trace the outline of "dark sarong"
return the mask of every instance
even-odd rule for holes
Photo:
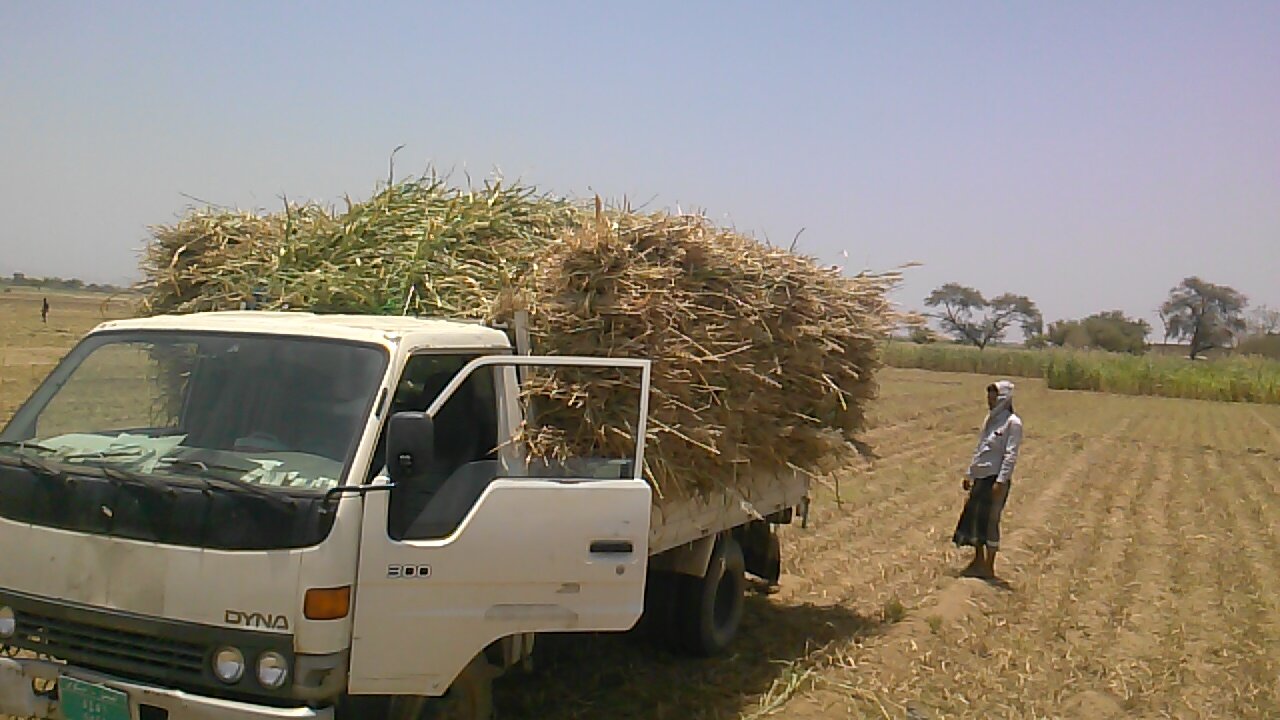
[[[1000,542],[1000,518],[1008,493],[998,504],[993,502],[993,492],[996,476],[976,479],[970,492],[953,535],[953,542],[958,546],[985,546],[992,550],[998,551]]]

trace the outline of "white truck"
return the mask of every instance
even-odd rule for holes
[[[113,321],[96,327],[59,363],[0,434],[0,715],[75,720],[153,720],[193,718],[486,718],[492,713],[490,680],[505,669],[527,665],[537,632],[628,631],[642,618],[688,653],[708,655],[723,650],[739,628],[746,572],[776,582],[779,559],[775,528],[807,505],[808,481],[796,474],[743,477],[712,496],[656,499],[642,476],[643,441],[631,457],[529,462],[519,439],[526,409],[519,385],[529,366],[598,367],[641,375],[633,436],[645,437],[649,360],[528,356],[517,332],[467,322],[396,317],[234,311]]]

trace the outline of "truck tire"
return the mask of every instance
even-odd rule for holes
[[[730,534],[722,534],[716,542],[704,577],[683,576],[684,587],[676,609],[676,624],[678,647],[684,653],[700,657],[710,657],[724,652],[736,636],[744,612],[746,586],[744,557],[740,546]]]
[[[650,569],[646,583],[644,611],[640,620],[637,624],[637,635],[660,644],[665,643],[675,634],[671,630],[675,623],[677,605],[681,596],[685,577],[673,572]]]
[[[747,572],[767,582],[771,588],[776,586],[780,578],[781,570],[781,550],[779,538],[769,522],[755,521],[743,527],[737,537],[742,548]]]

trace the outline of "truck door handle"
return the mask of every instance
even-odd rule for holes
[[[634,550],[632,542],[628,540],[596,540],[591,542],[589,551],[593,554],[630,554]]]

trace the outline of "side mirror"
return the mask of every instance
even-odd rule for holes
[[[424,412],[406,411],[393,414],[389,420],[386,441],[386,463],[391,480],[398,485],[402,484],[411,485],[425,476],[434,463],[434,421]]]

